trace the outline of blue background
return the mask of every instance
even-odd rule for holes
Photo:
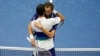
[[[55,45],[56,47],[71,48],[83,48],[81,47],[88,48],[99,48],[100,46],[100,0],[54,0],[53,2],[55,6],[55,9],[62,13],[65,17],[65,22],[63,26],[57,29],[56,34],[55,41]],[[37,4],[46,2],[48,0],[0,0],[0,46],[9,46],[26,47],[31,47],[30,43],[26,40],[27,35],[28,37],[27,26],[30,20],[35,12],[35,8]]]

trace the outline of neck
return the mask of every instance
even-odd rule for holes
[[[40,18],[45,17],[43,15],[41,16],[38,17]]]

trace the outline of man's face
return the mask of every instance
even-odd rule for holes
[[[51,6],[45,6],[45,14],[48,18],[51,14],[52,12]]]

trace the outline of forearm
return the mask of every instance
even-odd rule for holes
[[[36,43],[34,39],[31,39],[31,45],[34,47],[36,47]]]
[[[64,21],[64,17],[61,13],[57,12],[56,15],[61,18],[59,19],[62,21]]]
[[[49,31],[48,29],[44,28],[40,22],[35,22],[35,26],[41,30],[42,30],[42,32],[50,38],[52,38],[54,36],[55,32],[55,30]]]
[[[52,38],[54,36],[55,32],[54,30],[50,31],[47,29],[43,27],[41,27],[41,29],[45,35],[46,34],[49,38]]]
[[[32,29],[31,24],[30,22],[28,26],[28,30],[29,36],[31,38],[29,38],[32,46],[35,47],[36,47],[36,46],[34,38]]]

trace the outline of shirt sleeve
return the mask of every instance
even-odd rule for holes
[[[58,24],[54,25],[50,31],[58,29],[57,28]]]
[[[52,19],[52,24],[54,25],[60,23],[60,18],[58,17],[56,17]]]

